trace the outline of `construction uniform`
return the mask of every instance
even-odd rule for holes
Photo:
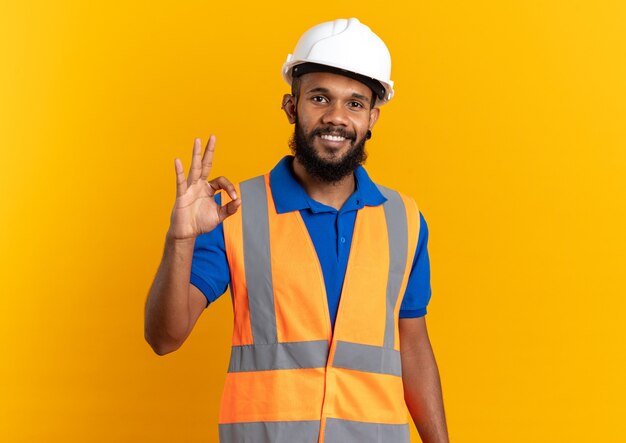
[[[397,318],[424,316],[430,296],[426,225],[413,200],[396,192],[374,184],[361,166],[355,172],[356,190],[339,211],[311,200],[294,178],[291,169],[292,157],[285,157],[270,173],[247,181],[237,186],[237,193],[242,199],[242,208],[213,231],[197,238],[190,282],[203,291],[209,303],[222,294],[230,282],[234,309],[233,346],[219,420],[220,442],[225,443],[253,442],[264,443],[409,442],[408,420],[402,385]]]

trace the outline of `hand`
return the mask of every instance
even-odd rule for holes
[[[208,140],[202,160],[200,159],[201,151],[201,142],[199,138],[195,138],[191,165],[187,179],[185,177],[181,159],[175,158],[176,184],[176,200],[172,212],[168,236],[175,240],[182,240],[193,239],[202,234],[212,230],[225,219],[236,212],[241,203],[240,199],[236,194],[234,186],[224,177],[219,177],[207,182],[208,177],[211,171],[215,145],[215,136],[212,135]],[[219,189],[225,190],[232,199],[229,203],[220,207],[215,203],[214,196]]]

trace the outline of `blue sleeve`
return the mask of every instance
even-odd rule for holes
[[[401,305],[399,318],[412,318],[424,316],[427,312],[426,308],[431,297],[430,274],[430,265],[427,247],[428,237],[428,227],[423,216],[420,211],[420,230],[415,254],[405,294]]]
[[[223,227],[221,222],[214,230],[201,235],[196,238],[193,255],[190,279],[190,283],[197,287],[204,295],[207,299],[207,306],[218,298],[225,292],[230,281],[230,272],[226,254]],[[216,204],[221,204],[220,193],[215,196]]]

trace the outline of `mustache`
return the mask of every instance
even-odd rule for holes
[[[311,137],[318,136],[327,135],[338,136],[355,141],[356,139],[356,133],[347,130],[340,127],[320,127],[312,131]]]

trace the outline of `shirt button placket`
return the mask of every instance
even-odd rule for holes
[[[338,258],[340,261],[344,259],[345,255],[345,246],[346,240],[342,220],[342,215],[343,215],[340,211],[337,215],[337,230],[338,250],[339,254]]]

